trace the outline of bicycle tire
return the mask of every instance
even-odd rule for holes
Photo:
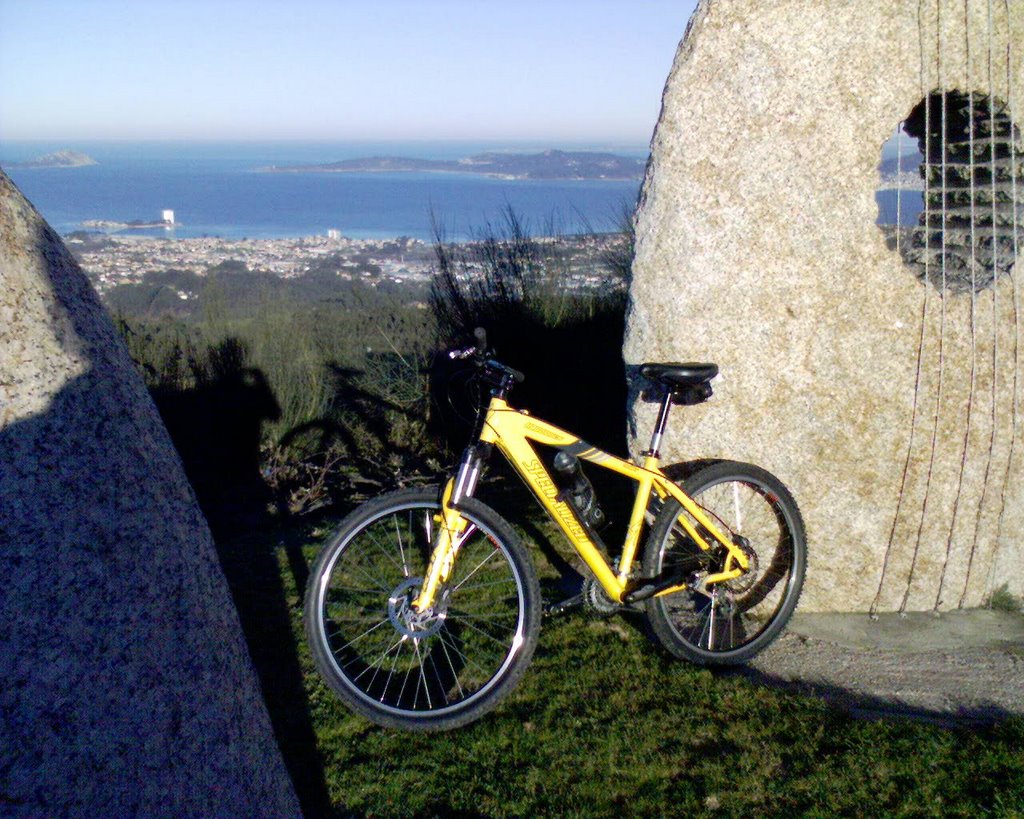
[[[533,563],[509,524],[490,508],[474,499],[463,499],[459,508],[473,529],[462,544],[451,575],[430,615],[418,617],[409,605],[418,592],[427,565],[441,507],[438,487],[396,491],[363,504],[343,520],[312,565],[304,608],[307,639],[319,673],[350,709],[383,726],[415,730],[441,730],[459,727],[482,717],[505,697],[527,668],[537,641],[542,613],[539,584]]]
[[[766,647],[781,633],[796,607],[804,579],[807,545],[804,525],[795,500],[780,480],[759,466],[723,460],[697,470],[681,484],[684,491],[711,516],[713,523],[747,539],[753,565],[749,573],[733,580],[711,585],[711,595],[688,588],[673,594],[647,600],[646,617],[656,638],[671,655],[703,665],[728,665],[744,663]],[[644,572],[655,577],[665,570],[681,569],[684,573],[720,571],[726,550],[719,546],[703,552],[676,522],[683,509],[677,501],[669,498],[660,510],[645,548]]]

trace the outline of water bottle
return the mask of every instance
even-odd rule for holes
[[[553,461],[553,467],[560,477],[565,488],[560,498],[570,503],[582,521],[595,529],[599,528],[606,522],[603,510],[598,506],[593,486],[584,473],[577,457],[562,450],[556,454]]]

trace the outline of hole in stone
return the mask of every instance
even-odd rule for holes
[[[920,169],[923,157],[917,146],[917,140],[907,134],[901,121],[891,137],[884,143],[878,168],[880,177],[876,198],[879,211],[877,222],[885,234],[891,249],[896,249],[896,228],[902,228],[901,242],[910,225],[916,224],[919,215],[923,209],[923,184]]]
[[[898,251],[917,277],[951,293],[978,292],[990,286],[999,276],[1008,275],[1015,261],[1015,251],[1024,245],[1024,149],[1019,128],[1011,121],[1007,104],[998,98],[980,92],[936,91],[918,103],[883,147],[879,168],[881,180],[876,196],[879,207],[878,223],[885,234],[889,247]]]

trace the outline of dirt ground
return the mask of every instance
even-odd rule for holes
[[[766,684],[820,696],[858,715],[868,717],[905,717],[952,725],[990,724],[1015,714],[1024,716],[1024,614],[986,610],[935,613],[883,614],[873,621],[867,614],[796,614],[784,635],[739,673]]]

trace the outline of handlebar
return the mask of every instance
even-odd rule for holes
[[[487,337],[485,329],[477,326],[474,331],[475,343],[467,347],[453,349],[447,352],[450,360],[461,360],[474,359],[475,366],[483,370],[494,379],[503,380],[507,378],[517,383],[522,383],[525,379],[524,374],[493,359],[487,358]]]
[[[516,383],[522,383],[525,379],[525,375],[521,372],[517,370],[492,359],[489,359],[482,364],[485,369],[505,375],[509,377]]]

